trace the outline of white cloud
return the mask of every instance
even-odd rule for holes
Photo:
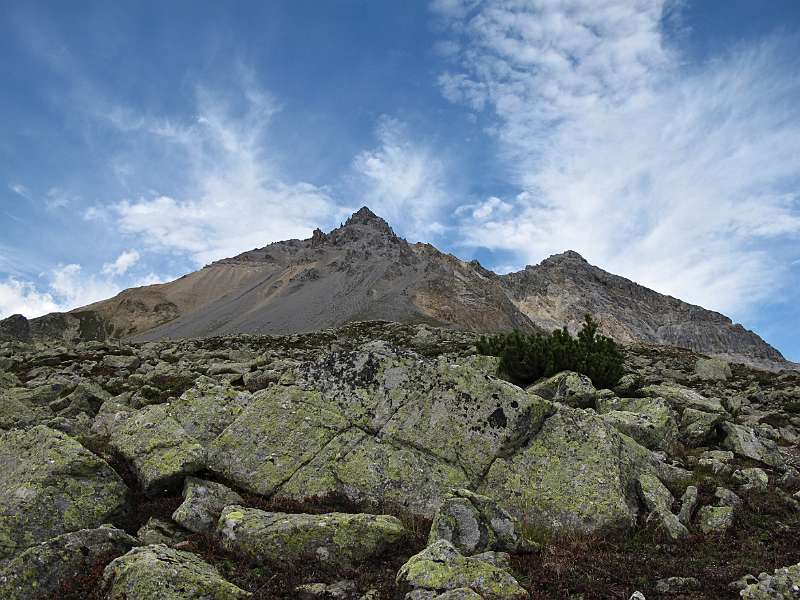
[[[800,238],[800,199],[796,193],[798,148],[800,144],[800,106],[791,100],[800,92],[800,80],[781,68],[775,46],[767,44],[736,49],[703,65],[688,65],[664,37],[662,26],[667,3],[655,0],[496,0],[482,4],[475,14],[453,23],[453,32],[465,41],[457,69],[439,79],[444,96],[474,109],[490,108],[503,156],[521,192],[504,200],[515,208],[506,215],[478,210],[461,220],[466,243],[520,252],[529,263],[571,247],[594,263],[666,293],[719,310],[743,313],[780,287],[785,266],[768,245],[774,238]]]
[[[60,265],[41,275],[41,282],[37,284],[20,276],[10,276],[0,282],[0,319],[16,314],[22,314],[30,319],[52,312],[64,312],[115,296],[125,288],[145,286],[169,281],[175,278],[151,272],[143,276],[123,278],[123,275],[129,274],[129,270],[138,260],[138,254],[135,250],[122,253],[115,262],[105,264],[102,273],[87,273],[80,264],[72,264]]]
[[[107,275],[121,275],[125,273],[140,260],[140,255],[138,251],[134,250],[126,250],[119,255],[115,261],[109,263],[105,263],[102,268],[102,272]]]
[[[295,237],[308,237],[315,226],[341,215],[326,190],[309,183],[286,181],[269,158],[270,150],[265,140],[270,120],[279,109],[274,100],[245,77],[239,98],[223,98],[201,89],[197,93],[197,117],[193,122],[183,123],[145,118],[121,110],[109,117],[113,125],[123,131],[144,136],[149,143],[171,146],[189,167],[188,180],[196,182],[194,189],[121,201],[106,212],[96,207],[85,214],[87,220],[111,216],[123,233],[134,235],[150,248],[187,254],[199,265],[279,240]]]
[[[11,191],[20,196],[27,199],[30,199],[30,195],[29,191],[26,186],[19,183],[13,183],[8,186]]]
[[[375,148],[361,152],[354,159],[353,166],[358,178],[357,185],[361,191],[363,203],[388,221],[414,237],[420,238],[441,232],[443,227],[439,220],[439,212],[447,201],[444,164],[435,155],[431,148],[412,140],[404,124],[395,119],[383,116],[376,130],[379,145]]]
[[[114,296],[122,290],[122,286],[112,280],[92,275],[87,275],[79,264],[60,265],[50,273],[49,291],[59,299],[59,303],[67,310],[86,305]]]
[[[38,291],[32,283],[23,281],[10,277],[4,281],[0,281],[0,319],[15,314],[22,314],[29,317],[38,316],[55,311],[60,310],[60,306],[50,293]]]
[[[52,210],[66,207],[81,198],[58,187],[52,187],[48,190],[45,202],[48,209]]]

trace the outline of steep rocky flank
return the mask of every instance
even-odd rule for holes
[[[117,338],[142,341],[244,333],[277,334],[312,331],[359,320],[373,319],[447,326],[472,331],[557,329],[565,325],[574,332],[586,313],[599,318],[606,333],[620,341],[645,341],[679,346],[773,368],[788,367],[781,354],[756,335],[717,313],[665,296],[588,264],[579,254],[567,251],[517,273],[499,276],[474,262],[464,262],[427,244],[410,244],[396,235],[385,221],[363,207],[341,227],[326,234],[317,229],[310,239],[279,242],[214,263],[169,283],[125,290],[117,296],[67,313],[56,313],[28,321],[18,315],[0,322],[0,339],[23,340],[61,339],[71,341]]]
[[[747,598],[795,598],[800,577],[800,461],[800,373],[774,374],[660,345],[627,346],[624,375],[613,390],[599,390],[582,374],[565,372],[523,390],[497,376],[498,359],[476,354],[477,334],[418,325],[360,321],[341,328],[288,336],[231,336],[159,342],[0,343],[0,599],[35,600],[55,598],[91,600],[302,599],[383,600],[400,599],[542,600],[552,598],[652,598],[715,599],[734,596],[731,584]]]
[[[768,366],[786,361],[780,353],[755,334],[721,314],[656,292],[627,279],[607,272],[590,264],[575,251],[567,251],[521,271],[500,276],[504,288],[520,311],[542,328],[548,330],[566,326],[574,335],[587,313],[601,322],[604,332],[620,342],[643,341],[688,348],[703,353],[725,355],[730,358]]]

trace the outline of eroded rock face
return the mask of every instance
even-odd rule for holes
[[[320,515],[275,513],[235,505],[224,508],[217,526],[224,547],[250,559],[256,563],[274,565],[282,563],[299,564],[304,559],[316,560],[343,568],[352,567],[368,559],[379,556],[403,540],[408,535],[401,522],[395,517],[384,515],[329,513]]]
[[[59,597],[59,592],[66,581],[82,575],[95,566],[96,561],[108,559],[123,555],[134,547],[139,545],[139,541],[121,530],[110,527],[92,528],[64,534],[28,548],[0,570],[0,597],[6,600],[48,600]]]
[[[27,430],[14,430],[0,434],[0,559],[11,556],[26,548],[60,534],[101,525],[110,521],[125,505],[127,490],[123,482],[108,464],[91,453],[73,439],[62,433],[43,426],[37,426]]]
[[[158,544],[135,548],[128,553],[112,561],[105,569],[103,578],[105,586],[110,590],[107,596],[108,600],[194,600],[200,598],[212,598],[216,600],[237,600],[250,597],[251,593],[245,591],[223,579],[217,570],[194,554]]]

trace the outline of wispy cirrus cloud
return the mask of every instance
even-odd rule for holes
[[[771,244],[800,237],[800,199],[797,194],[797,158],[800,147],[800,106],[790,100],[800,92],[800,79],[780,59],[779,41],[734,48],[704,64],[688,65],[667,36],[665,22],[679,5],[657,0],[560,0],[536,1],[496,0],[480,3],[451,1],[433,3],[461,49],[453,69],[440,75],[440,89],[447,98],[487,115],[519,194],[502,200],[515,208],[509,215],[480,209],[462,213],[461,230],[465,243],[518,252],[522,259],[531,262],[571,247],[599,265],[667,293],[720,310],[743,313],[781,287],[787,262]]]
[[[276,241],[294,237],[307,237],[317,225],[341,215],[326,188],[300,181],[291,181],[282,176],[270,156],[268,133],[269,123],[280,108],[276,101],[251,81],[245,79],[235,98],[198,88],[196,95],[196,115],[190,120],[179,121],[147,117],[122,110],[110,112],[109,122],[115,129],[143,137],[143,143],[171,148],[188,171],[185,178],[193,184],[189,187],[118,202],[110,206],[92,208],[85,215],[88,219],[107,218],[123,233],[132,236],[151,249],[174,252],[189,256],[195,264],[200,265]]]
[[[356,174],[356,187],[361,198],[361,203],[367,205],[391,223],[418,240],[443,232],[441,211],[448,201],[448,189],[444,164],[432,148],[417,140],[413,140],[405,124],[394,118],[383,116],[376,127],[377,146],[360,152],[354,159],[353,168]]]

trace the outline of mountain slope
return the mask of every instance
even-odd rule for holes
[[[280,334],[313,331],[359,320],[383,320],[440,325],[476,331],[577,329],[586,313],[598,318],[607,334],[622,342],[641,341],[681,346],[703,353],[725,355],[736,360],[773,366],[786,364],[781,354],[756,335],[720,314],[658,293],[593,266],[574,251],[556,255],[516,273],[499,276],[474,262],[464,262],[427,244],[409,244],[367,208],[360,209],[342,226],[326,234],[317,229],[310,239],[278,242],[219,261],[169,283],[126,290],[114,297],[67,313],[56,313],[28,321],[18,315],[0,322],[0,339],[38,339],[61,338],[68,340],[123,338],[139,341],[245,333]]]
[[[515,308],[494,276],[424,244],[412,245],[395,235],[387,223],[365,208],[354,214],[345,225],[326,235],[317,229],[311,239],[279,242],[220,261],[171,283],[125,291],[116,297],[84,308],[102,315],[115,337],[131,337],[138,340],[244,333],[289,333],[317,330],[357,320],[378,319],[457,326],[472,330],[534,329],[532,322]]]

